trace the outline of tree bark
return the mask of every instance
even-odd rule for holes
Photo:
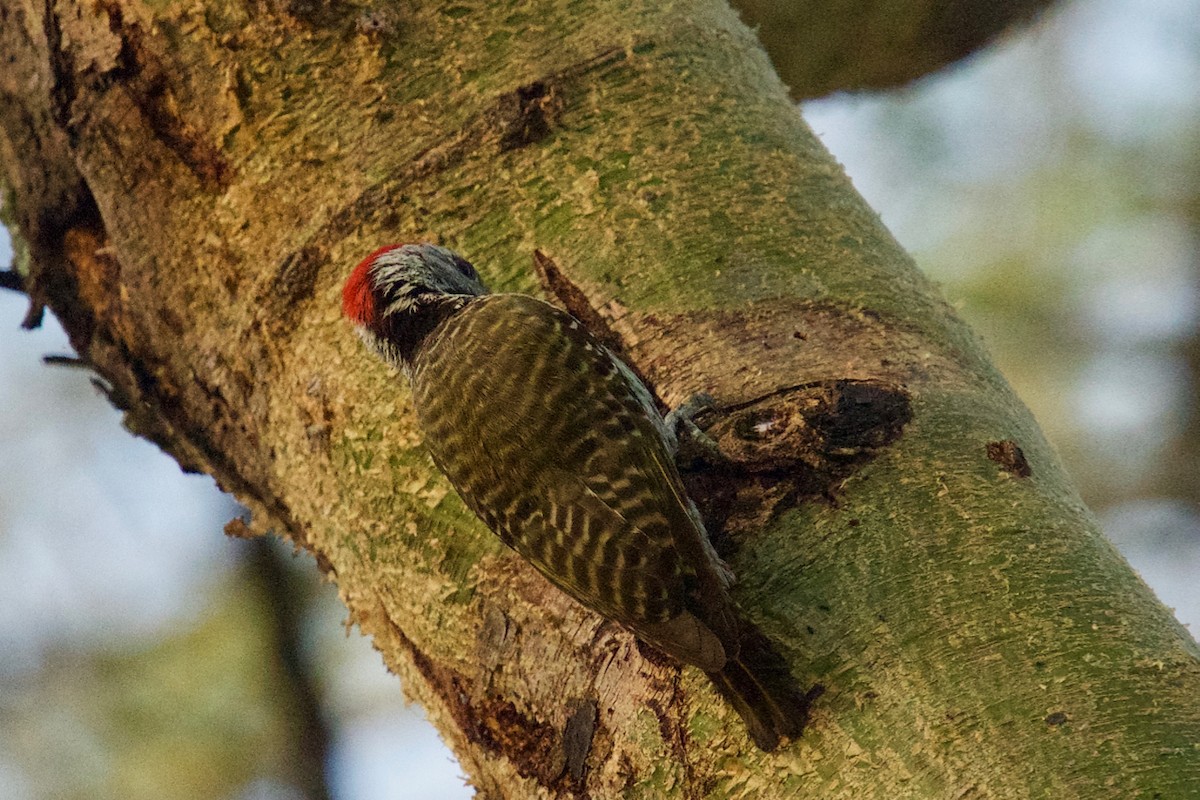
[[[122,0],[85,4],[0,2],[0,130],[10,209],[32,257],[25,287],[57,314],[136,432],[155,440],[186,468],[207,471],[253,511],[252,532],[273,528],[314,552],[359,624],[455,749],[473,782],[487,797],[1182,797],[1200,782],[1200,649],[1101,536],[1028,413],[988,362],[981,345],[910,262],[803,123],[751,33],[722,2],[371,4],[293,0],[148,5]],[[690,476],[739,580],[735,597],[806,681],[826,686],[803,740],[770,756],[752,748],[739,721],[696,669],[680,669],[555,590],[474,520],[422,453],[402,383],[363,349],[339,315],[338,290],[351,265],[379,244],[432,238],[468,255],[494,290],[537,292],[530,253],[542,249],[603,320],[668,405],[708,390],[720,409],[702,420],[733,461]]]

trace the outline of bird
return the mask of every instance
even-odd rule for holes
[[[730,595],[733,575],[711,546],[704,523],[688,495],[675,462],[676,434],[657,409],[651,392],[628,365],[572,315],[538,298],[518,293],[489,293],[472,263],[447,248],[427,242],[393,244],[375,250],[354,267],[343,287],[343,313],[369,348],[403,375],[410,386],[417,425],[432,459],[476,517],[555,586],[586,607],[624,626],[640,639],[682,663],[703,669],[745,722],[753,742],[767,752],[803,730],[810,698],[797,685],[783,659],[741,614]]]

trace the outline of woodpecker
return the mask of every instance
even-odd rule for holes
[[[654,405],[650,392],[629,368],[572,316],[541,300],[522,294],[489,294],[472,264],[448,249],[427,242],[381,247],[358,264],[343,287],[343,311],[367,345],[409,380],[420,433],[434,461],[482,522],[568,595],[681,662],[703,669],[746,722],[753,741],[764,750],[773,750],[784,736],[797,736],[804,725],[808,699],[796,687],[781,657],[763,653],[761,634],[751,637],[728,592],[732,575],[711,547],[702,521],[685,490],[674,460],[674,434]]]

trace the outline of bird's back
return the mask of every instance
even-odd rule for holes
[[[525,295],[501,294],[474,298],[432,332],[413,361],[411,376],[419,423],[432,455],[474,513],[560,587],[586,605],[625,624],[676,657],[712,671],[720,669],[736,637],[730,605],[700,523],[686,497],[657,416],[644,389],[578,321],[554,307]]]

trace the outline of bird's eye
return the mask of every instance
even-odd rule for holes
[[[478,280],[479,276],[472,264],[456,254],[453,258],[453,262],[455,266],[461,274],[473,280]]]

